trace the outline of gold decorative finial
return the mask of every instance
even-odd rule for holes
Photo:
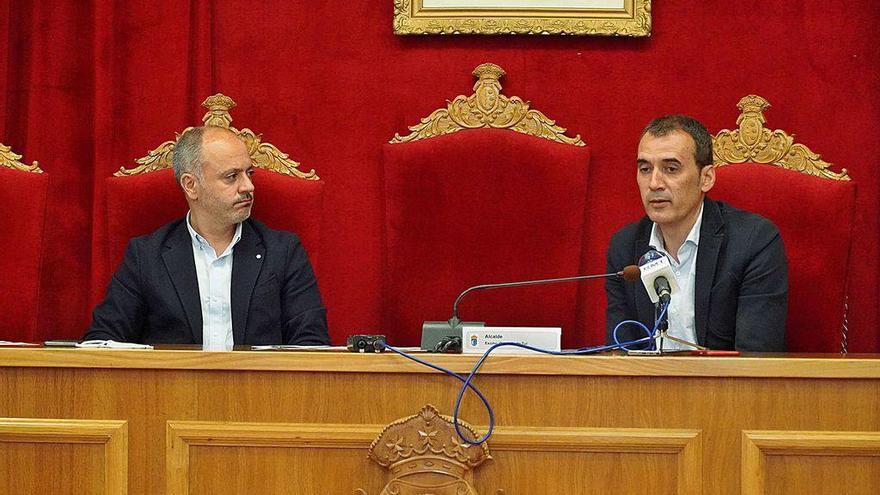
[[[742,112],[736,121],[739,127],[735,130],[723,130],[714,137],[714,162],[716,166],[747,162],[770,164],[811,175],[837,180],[851,180],[845,168],[839,173],[830,170],[831,164],[822,160],[820,156],[804,145],[794,143],[794,135],[778,129],[772,131],[764,127],[766,120],[763,112],[772,106],[767,100],[757,95],[749,95],[742,98],[737,105]]]
[[[411,133],[405,136],[395,135],[391,142],[392,144],[419,140],[452,133],[463,129],[490,128],[508,129],[562,143],[578,146],[585,145],[579,134],[573,138],[564,135],[566,129],[561,127],[538,110],[530,109],[530,104],[515,96],[507,97],[501,94],[502,88],[500,80],[506,73],[500,66],[490,63],[485,63],[476,67],[472,74],[477,78],[473,94],[469,96],[459,95],[444,108],[437,109],[428,116],[421,119],[420,123],[409,127]]]
[[[44,173],[42,169],[40,169],[38,161],[33,161],[31,166],[19,161],[22,157],[22,156],[13,152],[10,147],[0,143],[0,167],[4,167],[25,172],[38,173]]]
[[[230,128],[232,120],[229,110],[237,105],[231,98],[220,93],[207,97],[202,104],[205,107],[209,110],[203,117],[204,126],[213,126],[226,128]]]
[[[483,63],[475,68],[472,74],[479,79],[487,78],[497,80],[506,75],[506,72],[498,65],[491,63]]]
[[[299,170],[300,163],[290,159],[288,154],[281,151],[272,144],[262,142],[262,135],[258,134],[247,128],[239,130],[231,126],[232,118],[229,111],[237,105],[233,99],[225,95],[219,93],[206,98],[202,105],[208,109],[202,120],[204,125],[224,128],[228,129],[240,137],[246,144],[250,155],[256,167],[307,180],[320,180],[314,169],[307,172]],[[143,157],[134,161],[139,165],[131,169],[121,168],[113,176],[132,176],[172,167],[172,159],[174,147],[180,136],[193,127],[188,127],[181,132],[175,134],[175,139],[163,143]]]
[[[427,405],[418,414],[395,421],[386,427],[370,446],[369,458],[391,471],[391,479],[379,495],[386,495],[408,493],[453,493],[463,495],[477,495],[476,491],[467,480],[469,472],[491,458],[488,447],[484,444],[474,446],[459,439],[451,417],[441,415],[432,405]],[[469,424],[459,421],[459,429],[472,440],[480,436]],[[365,495],[367,491],[360,489],[354,492]]]

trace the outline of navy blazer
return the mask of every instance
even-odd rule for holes
[[[124,258],[109,284],[104,301],[94,309],[92,323],[83,339],[109,339],[126,342],[149,343],[203,343],[201,302],[191,237],[184,218],[167,224],[151,234],[133,239],[128,244]],[[234,248],[231,284],[231,307],[234,344],[329,344],[325,309],[322,304],[315,276],[306,253],[297,236],[288,232],[272,230],[256,220],[249,219],[242,223],[241,238]]]
[[[733,349],[747,351],[785,352],[785,325],[787,314],[788,280],[787,261],[779,231],[773,223],[764,217],[737,209],[722,202],[705,198],[696,263],[695,286],[695,327],[698,344],[714,349]],[[611,344],[613,328],[623,320],[638,320],[653,329],[655,309],[642,283],[613,278],[606,281],[607,308],[606,313],[606,340]],[[626,265],[636,264],[640,257],[649,250],[650,234],[653,223],[647,216],[637,222],[626,226],[613,235],[607,253],[607,272],[619,271]],[[619,341],[633,340],[646,336],[636,325],[624,325],[618,332]]]

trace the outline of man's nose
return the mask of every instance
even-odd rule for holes
[[[247,174],[243,174],[243,180],[240,186],[240,193],[246,193],[253,192],[255,188],[251,176]]]
[[[660,170],[655,168],[652,172],[649,184],[650,190],[661,190],[665,188],[664,178]]]

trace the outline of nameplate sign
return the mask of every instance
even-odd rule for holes
[[[512,342],[552,351],[559,351],[561,347],[561,328],[557,327],[488,327],[462,326],[462,352],[466,354],[482,354],[493,345],[504,342]],[[502,346],[493,351],[493,353],[504,354],[527,354],[536,352],[514,346]]]

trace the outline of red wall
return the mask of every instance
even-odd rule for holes
[[[640,129],[656,115],[678,111],[700,118],[712,132],[735,126],[738,98],[753,92],[771,101],[768,126],[788,130],[830,162],[846,167],[859,185],[856,243],[853,255],[850,350],[880,352],[878,324],[878,176],[870,159],[880,153],[873,129],[880,116],[879,55],[874,36],[880,7],[874,0],[773,2],[667,0],[654,2],[651,39],[532,37],[397,37],[391,31],[393,0],[218,2],[141,1],[45,2],[42,6],[14,0],[0,6],[0,139],[51,174],[49,247],[45,261],[39,338],[78,335],[89,322],[91,241],[103,235],[93,213],[102,209],[103,178],[203,116],[199,104],[206,95],[221,91],[237,100],[233,125],[253,128],[325,179],[326,220],[319,275],[334,336],[380,329],[381,202],[380,145],[456,95],[471,92],[473,67],[488,60],[505,68],[504,94],[520,96],[588,142],[592,155],[589,202],[597,207],[587,231],[595,252],[586,272],[602,270],[605,243],[616,228],[640,215],[632,160]],[[588,341],[599,338],[603,316],[594,311],[587,319],[597,322]],[[605,300],[599,285],[587,291],[599,309]],[[103,281],[91,290],[101,293]]]

